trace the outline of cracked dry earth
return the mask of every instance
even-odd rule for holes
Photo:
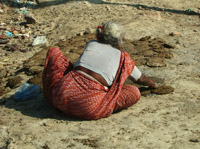
[[[3,69],[9,70],[11,75],[4,75],[1,82],[1,87],[5,89],[0,101],[0,148],[8,148],[12,149],[25,148],[35,149],[42,148],[109,148],[136,148],[147,149],[152,148],[177,149],[181,148],[186,149],[190,148],[195,149],[200,148],[200,65],[200,34],[199,17],[197,14],[200,10],[199,2],[194,0],[189,1],[177,0],[172,1],[168,0],[163,1],[155,0],[139,0],[135,1],[127,0],[79,0],[65,1],[61,3],[53,1],[44,0],[40,0],[41,7],[37,9],[30,9],[36,20],[36,24],[29,26],[33,32],[47,36],[49,46],[59,46],[65,55],[73,62],[79,57],[87,41],[94,38],[95,28],[101,23],[107,20],[115,20],[122,24],[126,30],[126,40],[123,49],[130,53],[140,70],[157,81],[160,85],[164,84],[173,88],[174,90],[167,94],[158,94],[159,91],[149,91],[143,96],[137,104],[127,109],[112,115],[107,118],[94,121],[83,121],[65,117],[50,107],[44,100],[42,93],[37,97],[23,102],[17,102],[11,98],[19,86],[28,81],[28,82],[41,85],[41,74],[46,52],[49,47],[29,47],[28,52],[19,51],[9,52],[4,56],[5,50],[1,50],[1,59],[7,56],[11,57],[7,63],[1,63]],[[2,20],[18,17],[11,10],[16,8],[7,7],[8,11],[3,15]],[[196,12],[190,14],[184,12],[189,8]],[[178,32],[178,34],[172,34],[172,32]],[[20,81],[16,83],[17,77]],[[23,45],[28,46],[28,42]],[[161,88],[166,91],[166,88]]]

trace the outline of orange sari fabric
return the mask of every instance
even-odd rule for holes
[[[106,90],[103,85],[93,80],[81,73],[77,72],[73,70],[73,66],[62,53],[58,48],[51,48],[47,54],[44,71],[43,72],[43,86],[44,94],[48,101],[56,108],[67,114],[73,115],[80,118],[91,120],[102,118],[110,116],[113,112],[130,107],[134,104],[140,99],[141,95],[139,90],[137,87],[130,85],[123,85],[123,84],[134,68],[134,61],[130,58],[129,54],[125,52],[121,52],[121,56],[120,65],[115,79],[113,84],[108,91]]]

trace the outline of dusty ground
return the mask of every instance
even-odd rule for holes
[[[0,106],[0,148],[16,149],[21,148],[35,149],[42,148],[48,149],[61,148],[135,148],[147,149],[149,148],[186,149],[196,149],[200,148],[200,67],[200,22],[199,17],[195,12],[200,13],[200,5],[199,1],[169,0],[139,0],[135,1],[127,0],[81,0],[63,1],[54,1],[40,0],[40,8],[34,9],[27,9],[35,18],[37,24],[32,24],[24,30],[27,32],[32,31],[32,37],[26,39],[12,38],[13,43],[20,45],[20,50],[8,51],[1,44],[0,51],[0,65],[2,76],[1,86],[4,86],[9,77],[21,76],[22,80],[20,85],[27,81],[31,76],[26,75],[22,68],[24,67],[23,63],[36,53],[45,48],[40,46],[30,46],[32,40],[39,35],[43,35],[47,37],[48,41],[48,45],[53,45],[84,33],[94,33],[96,26],[107,20],[115,20],[125,26],[127,33],[125,38],[134,41],[138,40],[143,37],[150,36],[153,38],[161,38],[174,47],[170,49],[173,55],[172,59],[165,59],[166,67],[150,67],[146,65],[142,65],[138,66],[142,72],[148,75],[163,79],[166,84],[175,88],[174,93],[163,95],[157,95],[153,94],[146,96],[142,96],[141,100],[135,105],[128,109],[115,114],[107,118],[94,121],[82,121],[65,118],[53,110],[46,103],[43,98],[42,93],[36,98],[22,102],[16,102],[11,98],[17,89],[15,87],[11,89],[7,88],[8,93],[1,95]],[[19,27],[19,23],[25,20],[16,19],[22,14],[16,13],[17,8],[12,8],[5,6],[0,14],[1,18],[0,23],[6,23],[10,31],[12,26]],[[178,32],[178,35],[169,35],[173,32]],[[192,12],[187,10],[192,8]]]

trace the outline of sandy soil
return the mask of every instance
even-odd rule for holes
[[[8,93],[1,96],[0,109],[0,148],[5,149],[37,149],[41,148],[48,149],[61,148],[130,148],[147,149],[151,148],[176,149],[200,149],[200,64],[200,22],[199,17],[194,12],[200,13],[200,2],[195,0],[186,1],[182,0],[163,0],[162,2],[158,0],[139,0],[135,1],[127,0],[88,0],[56,1],[40,0],[40,8],[34,9],[28,9],[32,14],[36,20],[36,24],[28,26],[33,33],[33,38],[37,35],[45,35],[48,40],[48,45],[54,45],[59,42],[87,32],[94,33],[96,26],[105,21],[110,20],[115,20],[122,24],[127,29],[126,38],[130,40],[137,40],[145,36],[158,37],[164,39],[168,44],[175,46],[171,50],[174,58],[166,59],[166,67],[149,67],[145,65],[139,66],[140,70],[149,76],[154,76],[163,79],[167,85],[170,85],[175,88],[174,93],[163,95],[157,95],[153,94],[146,96],[142,96],[141,100],[135,105],[128,109],[115,114],[107,118],[94,121],[82,121],[63,117],[51,108],[44,100],[42,93],[36,98],[22,102],[16,102],[11,98],[17,88],[10,89]],[[0,48],[1,60],[1,69],[9,67],[11,77],[17,74],[15,73],[22,68],[25,61],[43,48],[39,46],[28,46],[32,39],[22,42],[25,48],[29,49],[25,52],[21,51],[8,52],[6,55],[4,50]],[[2,19],[0,23],[15,19],[20,15],[12,12],[17,8],[3,7],[4,13],[1,13]],[[22,83],[26,82],[30,77],[23,72],[19,72],[23,79]],[[169,35],[173,32],[178,32],[178,35]],[[9,56],[10,60],[2,61]],[[192,12],[184,11],[191,8]],[[6,81],[6,78],[1,79]]]

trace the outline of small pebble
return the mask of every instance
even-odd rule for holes
[[[170,32],[170,36],[178,36],[179,34],[179,32],[175,31],[171,33]]]
[[[4,13],[4,12],[1,8],[0,10],[0,14]]]
[[[200,142],[200,140],[198,139],[191,139],[188,141],[193,142],[195,143]]]
[[[24,17],[24,18],[28,24],[35,24],[36,22],[35,18],[31,15],[29,14],[28,16],[27,13]]]

